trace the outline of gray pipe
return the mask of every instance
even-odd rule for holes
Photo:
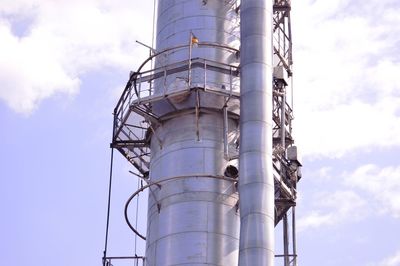
[[[240,235],[239,266],[274,266],[274,187],[272,167],[272,57],[272,0],[241,0],[241,7],[241,118],[240,130],[241,134],[240,147],[240,172],[239,176],[240,218],[241,222]]]

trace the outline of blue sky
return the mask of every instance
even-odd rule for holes
[[[28,265],[99,265],[103,250],[112,120],[112,111],[130,71],[135,69],[145,58],[148,51],[135,43],[135,39],[150,44],[152,28],[152,1],[124,0],[119,1],[95,0],[80,1],[20,0],[0,0],[0,129],[0,183],[0,240],[1,264],[21,266]],[[398,238],[400,223],[400,86],[397,81],[400,70],[400,4],[394,0],[347,1],[343,0],[305,0],[292,2],[295,72],[295,135],[297,144],[303,155],[303,178],[300,184],[297,216],[299,265],[400,266],[400,242]],[[110,255],[126,255],[134,249],[133,237],[123,220],[123,204],[137,185],[136,179],[127,172],[132,168],[116,153],[111,224]],[[145,196],[140,203],[146,205]],[[143,220],[139,226],[145,230]]]

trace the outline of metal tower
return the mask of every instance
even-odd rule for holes
[[[128,225],[136,235],[146,241],[146,256],[113,257],[107,254],[108,219],[103,265],[116,265],[120,259],[131,259],[138,265],[274,265],[274,259],[282,259],[285,266],[297,265],[295,229],[296,184],[301,177],[297,150],[292,135],[293,106],[292,67],[291,9],[290,0],[158,0],[156,48],[150,47],[150,56],[130,76],[126,86],[114,110],[113,136],[111,148],[118,151],[134,166],[137,176],[146,183],[130,197],[125,207],[125,217]],[[128,207],[133,198],[146,189],[150,190],[147,210],[147,233],[140,232],[129,222]],[[282,223],[283,241],[283,254],[275,254],[274,242],[274,227]]]

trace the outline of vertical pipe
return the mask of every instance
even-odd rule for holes
[[[225,159],[229,160],[229,151],[228,134],[229,129],[228,126],[228,116],[227,105],[225,105],[223,109],[223,125],[224,137],[223,135],[224,143],[224,155]]]
[[[288,220],[287,213],[285,213],[283,217],[283,233],[284,251],[284,266],[289,266],[289,240],[288,229],[289,231],[288,224]]]
[[[296,232],[296,225],[295,210],[295,206],[293,206],[292,209],[292,239],[293,257],[293,266],[297,266],[297,255]]]
[[[192,49],[193,33],[191,32],[190,31],[189,48],[189,52],[188,69],[188,89],[190,89],[191,85],[191,73],[192,75],[191,71],[192,57]]]
[[[282,99],[281,106],[281,143],[282,149],[286,150],[286,145],[285,141],[286,137],[286,115],[285,111],[286,107],[286,91],[285,86],[282,85],[282,94],[281,101]],[[283,168],[282,166],[281,169]]]
[[[240,150],[239,154],[240,168],[239,192],[240,202],[240,218],[241,222],[240,235],[239,266],[274,266],[274,186],[272,168],[272,34],[272,0],[242,0],[241,6],[241,99]]]
[[[206,87],[207,85],[207,62],[205,58],[204,60],[204,91],[208,90],[207,89]]]
[[[109,226],[110,220],[111,200],[112,187],[113,167],[113,160],[114,148],[111,148],[110,163],[109,183],[108,192],[107,211],[106,228],[105,241],[105,245],[103,253],[103,264],[104,266],[109,263],[107,263],[107,256],[108,242]],[[115,129],[115,124],[116,122],[114,118],[114,120],[114,127]]]

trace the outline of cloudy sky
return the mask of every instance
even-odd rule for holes
[[[129,73],[145,59],[148,51],[135,43],[136,39],[151,45],[152,19],[152,1],[126,0],[115,1],[107,0],[0,0],[0,157],[0,208],[0,253],[2,265],[41,266],[99,265],[103,251],[112,119],[112,111]],[[298,237],[299,265],[400,266],[400,93],[398,78],[400,74],[400,6],[397,0],[346,1],[342,0],[292,0],[295,76],[295,138],[303,157],[304,166],[298,205]],[[137,185],[135,178],[127,172],[131,168],[120,155],[116,154],[114,169],[115,181],[111,221],[110,255],[125,255],[134,250],[133,237],[122,219],[122,208],[125,200]]]

